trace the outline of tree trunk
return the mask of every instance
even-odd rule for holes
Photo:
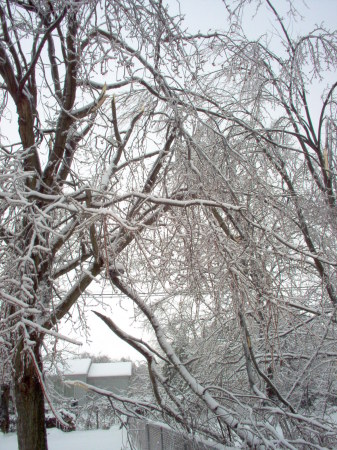
[[[7,384],[5,384],[1,386],[0,395],[0,430],[4,433],[8,433],[9,429],[9,406],[10,390],[10,386]]]
[[[15,372],[14,379],[16,408],[17,412],[17,426],[18,450],[48,450],[45,421],[44,394],[33,362],[23,351],[21,343],[18,350],[15,363]],[[34,348],[34,355],[42,374],[42,363],[40,353],[40,343],[37,343]]]

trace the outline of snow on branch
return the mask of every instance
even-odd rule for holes
[[[81,347],[82,343],[76,340],[57,332],[50,330],[47,329],[37,323],[27,319],[23,318],[20,320],[25,324],[35,329],[41,333],[46,334],[48,334],[62,340],[66,341],[75,345],[80,345]]]
[[[232,204],[214,201],[207,199],[192,199],[180,200],[172,198],[167,198],[150,195],[143,193],[135,192],[131,192],[123,196],[117,198],[116,201],[126,200],[131,197],[141,198],[147,202],[157,204],[177,207],[181,208],[188,207],[198,206],[215,207],[220,208],[226,211],[228,210],[239,211],[245,209],[245,205],[234,205]]]

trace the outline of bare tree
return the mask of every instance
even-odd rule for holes
[[[1,163],[1,287],[1,347],[4,373],[12,373],[18,417],[18,440],[20,449],[47,449],[44,416],[44,400],[50,401],[45,385],[41,349],[46,335],[60,339],[73,340],[58,333],[58,323],[77,303],[79,311],[84,305],[83,295],[93,280],[104,280],[123,271],[119,255],[146,228],[152,226],[167,206],[166,198],[180,206],[185,205],[174,192],[164,192],[157,187],[166,178],[180,121],[168,81],[163,75],[184,51],[172,38],[178,31],[179,18],[170,18],[161,2],[125,1],[89,2],[20,0],[0,4],[1,26],[0,57],[2,128],[0,153]],[[18,129],[11,124],[10,115],[17,117]]]
[[[13,373],[20,449],[47,449],[44,419],[44,399],[49,399],[44,379],[41,351],[45,336],[73,341],[58,332],[58,323],[76,304],[79,310],[85,306],[85,291],[93,281],[107,283],[131,300],[156,337],[156,346],[127,335],[109,317],[99,314],[106,324],[147,359],[154,401],[122,397],[100,390],[119,414],[134,415],[153,414],[190,433],[199,432],[220,442],[239,442],[250,447],[291,448],[329,446],[337,436],[326,415],[335,398],[333,388],[336,292],[336,170],[335,82],[326,89],[318,117],[312,115],[308,101],[313,79],[321,77],[323,69],[336,68],[336,34],[322,28],[296,40],[287,31],[286,25],[269,0],[264,2],[278,23],[284,50],[276,50],[262,39],[250,42],[239,25],[246,1],[233,2],[228,32],[191,35],[180,30],[180,18],[171,18],[161,1],[120,0],[104,2],[65,2],[15,1],[1,4],[0,66],[3,120],[0,152],[1,182],[1,341],[5,371]],[[16,111],[19,132],[9,130],[9,117]]]
[[[187,111],[174,147],[176,157],[172,163],[172,178],[165,181],[169,190],[174,182],[182,196],[211,199],[220,205],[233,204],[238,208],[217,208],[200,203],[192,209],[168,209],[155,230],[148,230],[133,242],[132,250],[142,274],[133,266],[127,279],[112,275],[112,284],[137,304],[141,315],[151,324],[160,349],[160,354],[122,333],[112,321],[103,317],[108,326],[144,354],[149,364],[155,395],[166,417],[170,417],[187,429],[201,432],[223,443],[233,440],[253,446],[276,448],[314,448],[336,444],[336,430],[329,415],[336,403],[336,388],[333,384],[336,330],[336,134],[335,81],[330,82],[322,76],[336,67],[337,34],[321,27],[302,37],[292,37],[284,21],[269,0],[264,3],[279,28],[280,41],[278,46],[263,38],[251,42],[240,27],[240,15],[248,2],[232,2],[238,8],[231,10],[232,31],[176,37],[177,41],[184,41],[195,58],[194,72],[187,77],[184,89],[174,89],[179,109]],[[321,104],[313,106],[310,100],[312,89],[321,90]],[[149,293],[145,300],[138,292]],[[212,61],[211,71],[205,61]]]

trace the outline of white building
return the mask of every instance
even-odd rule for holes
[[[132,362],[126,362],[95,363],[89,358],[83,359],[73,359],[65,360],[62,366],[58,368],[58,372],[62,374],[62,382],[59,377],[54,384],[57,391],[67,397],[78,400],[85,396],[86,391],[79,386],[66,385],[65,381],[69,380],[73,381],[78,380],[106,390],[112,391],[117,394],[124,394],[128,389],[132,373]]]

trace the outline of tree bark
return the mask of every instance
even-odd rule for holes
[[[4,433],[8,433],[9,431],[9,405],[10,391],[10,387],[8,384],[4,384],[1,386],[0,397],[0,430]]]
[[[45,421],[44,398],[43,392],[34,363],[31,358],[24,351],[20,343],[15,362],[14,386],[17,415],[17,428],[18,450],[48,450]],[[35,359],[42,374],[42,364],[40,352],[40,343],[37,343],[33,350]]]

